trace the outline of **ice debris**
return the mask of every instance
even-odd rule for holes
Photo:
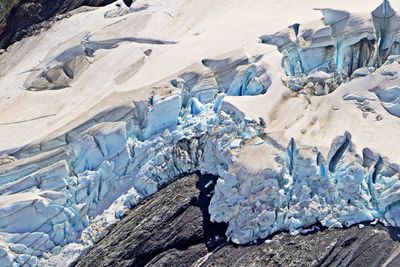
[[[363,156],[357,155],[348,132],[333,141],[327,160],[316,150],[310,151],[298,148],[293,138],[287,148],[276,160],[277,167],[265,170],[259,173],[251,175],[236,166],[234,172],[232,168],[220,174],[209,209],[212,221],[229,223],[227,235],[234,243],[245,244],[257,239],[264,238],[278,231],[287,231],[294,232],[313,225],[319,223],[327,227],[346,227],[359,223],[378,219],[387,225],[400,226],[400,208],[398,204],[400,199],[400,167],[366,149],[363,152]]]
[[[232,164],[235,158],[231,145],[239,148],[243,140],[262,134],[264,126],[249,118],[245,119],[243,113],[224,101],[226,83],[218,82],[214,78],[222,70],[215,69],[210,75],[194,74],[192,84],[188,73],[171,82],[171,87],[144,100],[139,100],[104,111],[85,123],[57,138],[14,151],[5,158],[13,159],[0,165],[0,239],[3,250],[0,250],[0,266],[36,266],[39,260],[46,266],[50,253],[64,255],[66,265],[83,251],[103,237],[107,232],[107,227],[125,215],[127,210],[157,191],[159,187],[186,173],[197,171],[218,175],[219,171]],[[243,72],[236,73],[236,67],[232,65],[232,73],[235,77],[235,85],[241,87],[240,92],[253,94],[266,92],[268,84],[263,85],[262,81],[266,76],[264,67],[260,71],[246,60],[242,65]],[[206,87],[206,79],[214,80],[213,87]],[[20,218],[30,218],[28,222]]]
[[[288,87],[296,91],[305,87],[308,82],[314,82],[315,86],[325,87],[325,94],[335,90],[339,85],[347,80],[367,75],[382,65],[397,61],[400,54],[400,22],[399,17],[390,5],[389,1],[385,1],[368,16],[356,15],[345,11],[329,9],[319,9],[323,15],[323,21],[325,25],[321,28],[309,28],[305,25],[297,24],[296,27],[291,26],[286,30],[270,35],[260,37],[263,43],[275,45],[283,55],[282,64],[285,74],[284,81]],[[321,88],[318,93],[321,94]]]

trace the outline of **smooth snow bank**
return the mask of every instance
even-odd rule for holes
[[[320,19],[320,12],[312,9],[316,7],[347,8],[354,12],[369,12],[379,5],[379,0],[367,1],[355,0],[350,3],[346,0],[327,0],[323,2],[312,0],[297,1],[289,0],[272,0],[268,2],[248,0],[232,0],[228,2],[223,0],[186,1],[181,0],[138,0],[131,6],[129,14],[112,18],[104,18],[105,13],[116,9],[115,4],[79,14],[55,23],[48,29],[35,36],[24,39],[10,47],[0,57],[0,149],[1,153],[30,144],[53,138],[76,127],[95,114],[111,107],[126,97],[115,92],[129,92],[129,97],[138,98],[152,91],[151,85],[172,76],[205,59],[213,58],[242,49],[248,54],[269,53],[275,49],[258,43],[258,36],[286,27],[294,21],[301,22]],[[23,90],[30,87],[32,79],[39,77],[41,73],[48,74],[54,83],[39,78],[34,86],[44,89],[53,87],[60,89],[35,92]],[[85,58],[86,54],[80,48],[86,44],[98,48],[91,57]],[[268,65],[280,65],[280,58],[268,61]],[[167,41],[155,43],[150,40]],[[237,18],[251,18],[245,21]],[[68,72],[62,71],[65,65]],[[111,98],[115,102],[106,102]]]

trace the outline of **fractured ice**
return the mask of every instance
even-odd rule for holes
[[[234,157],[232,147],[239,149],[243,141],[262,133],[263,129],[256,121],[250,120],[243,121],[243,114],[224,102],[225,91],[221,86],[239,87],[241,92],[247,92],[247,88],[259,88],[251,93],[265,92],[267,88],[262,85],[260,76],[266,76],[264,67],[261,71],[246,58],[240,66],[245,72],[237,72],[237,66],[233,65],[223,73],[236,77],[234,85],[217,81],[210,89],[196,85],[205,79],[217,80],[220,70],[215,69],[207,74],[194,74],[197,79],[192,85],[189,80],[171,81],[171,87],[153,95],[149,98],[107,110],[62,136],[35,146],[28,146],[9,154],[7,158],[13,162],[0,166],[0,235],[4,249],[0,256],[1,266],[22,265],[35,266],[39,258],[48,257],[49,253],[60,253],[62,247],[72,242],[79,242],[89,245],[99,240],[106,232],[106,227],[124,215],[127,208],[132,208],[146,197],[156,192],[158,188],[185,173],[201,171],[218,175],[218,171],[232,164]],[[31,218],[28,222],[20,218]]]
[[[341,227],[376,219],[393,226],[400,226],[400,167],[366,148],[361,156],[356,154],[349,132],[335,139],[326,158],[316,149],[298,148],[295,140],[291,140],[286,150],[271,139],[263,140],[265,120],[247,118],[243,112],[223,98],[227,95],[236,96],[264,94],[271,84],[263,57],[202,60],[202,71],[185,72],[170,82],[169,88],[153,93],[149,99],[139,100],[106,110],[80,126],[54,139],[9,152],[0,166],[0,266],[33,266],[51,254],[63,253],[63,249],[74,241],[88,247],[106,234],[108,226],[124,216],[125,212],[169,182],[183,174],[198,171],[220,176],[209,209],[213,221],[229,223],[227,235],[233,242],[243,244],[283,230],[293,231],[319,223],[328,227]],[[306,82],[316,86],[316,93],[323,94],[333,90],[342,81],[350,76],[359,77],[367,75],[386,61],[393,62],[399,59],[392,55],[400,53],[397,33],[399,24],[396,16],[386,1],[373,14],[372,18],[361,18],[342,11],[322,9],[327,27],[316,31],[294,24],[292,33],[281,33],[263,38],[264,42],[276,44],[284,54],[283,64],[289,87],[299,91]],[[267,147],[274,159],[268,161],[269,167],[254,173],[240,164],[237,159],[242,149],[250,145]],[[398,116],[398,88],[375,91],[385,109]],[[79,60],[82,51],[76,54],[68,53],[54,70],[64,71],[71,60]],[[345,95],[346,100],[358,100],[357,95]],[[56,84],[46,78],[40,82]],[[94,50],[98,43],[92,45]]]
[[[356,154],[348,132],[333,141],[327,160],[316,150],[298,149],[293,139],[284,153],[282,151],[276,161],[277,168],[267,169],[257,174],[248,174],[245,169],[236,167],[221,173],[209,209],[212,221],[229,223],[227,235],[234,243],[244,244],[260,238],[265,238],[274,233],[283,230],[294,231],[319,223],[327,227],[341,227],[378,219],[384,223],[394,226],[400,226],[400,208],[399,204],[400,196],[400,166],[373,153],[368,149],[364,149],[362,157]],[[271,153],[275,153],[275,148],[271,145]]]
[[[390,5],[389,1],[385,1],[372,12],[371,16],[355,15],[345,11],[329,9],[319,9],[323,14],[324,27],[316,29],[307,27],[307,25],[294,24],[287,30],[271,35],[267,35],[260,37],[263,43],[275,45],[283,55],[282,66],[286,75],[283,80],[292,90],[299,90],[305,86],[317,71],[320,80],[312,82],[317,86],[322,86],[325,94],[331,92],[339,85],[350,78],[364,76],[385,63],[391,56],[400,54],[400,18]]]

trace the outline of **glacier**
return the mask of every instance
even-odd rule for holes
[[[225,90],[222,86],[239,87],[243,94],[248,88],[258,88],[252,94],[265,92],[270,84],[264,87],[257,77],[264,76],[261,80],[266,79],[266,70],[262,65],[255,66],[252,61],[245,58],[238,61],[243,72],[236,72],[237,65],[232,64],[230,69],[214,69],[205,74],[196,74],[196,83],[202,84],[202,80],[212,78],[215,82],[213,88],[203,88],[182,79],[179,83],[172,80],[168,88],[141,100],[136,100],[124,106],[118,106],[99,114],[92,119],[61,136],[39,144],[25,147],[11,152],[7,157],[11,162],[0,167],[0,188],[2,205],[0,207],[0,232],[3,242],[4,252],[0,257],[1,266],[23,265],[36,266],[40,259],[43,265],[51,265],[46,260],[53,254],[71,253],[71,246],[75,256],[95,243],[107,232],[107,227],[123,217],[127,210],[134,207],[144,199],[153,194],[161,187],[183,174],[198,171],[217,175],[220,170],[234,162],[234,149],[239,150],[242,143],[232,146],[238,140],[247,140],[263,133],[263,127],[256,121],[248,118],[244,119],[242,113],[224,102]],[[219,72],[237,77],[231,86],[228,81],[220,82],[215,79]],[[21,221],[20,217],[30,217],[30,222]],[[77,258],[67,256],[69,262]]]
[[[365,76],[382,66],[388,60],[393,62],[393,57],[400,55],[400,22],[399,17],[391,6],[389,1],[384,1],[369,16],[353,14],[346,11],[330,9],[319,9],[323,15],[322,20],[324,24],[321,28],[299,24],[295,24],[284,30],[271,35],[265,35],[260,37],[262,43],[276,46],[283,56],[281,65],[285,72],[283,80],[288,87],[296,91],[306,87],[321,87],[315,90],[315,95],[322,95],[331,93],[342,83],[354,78]],[[313,79],[317,74],[318,80]]]
[[[209,209],[212,221],[228,223],[226,235],[233,243],[242,244],[265,238],[279,231],[297,232],[304,228],[318,224],[328,227],[347,227],[361,222],[378,220],[387,225],[400,226],[400,169],[399,165],[367,148],[358,154],[350,133],[346,132],[333,141],[328,153],[317,148],[300,146],[293,138],[285,148],[264,131],[269,127],[262,118],[250,118],[226,98],[258,95],[266,93],[272,83],[268,67],[262,55],[201,60],[201,65],[177,75],[141,99],[132,99],[99,113],[70,131],[51,139],[6,152],[0,167],[0,266],[52,266],[52,259],[61,258],[66,264],[72,262],[108,233],[108,227],[122,218],[129,210],[154,193],[161,187],[185,174],[198,171],[219,176]],[[333,91],[343,81],[369,75],[382,65],[397,64],[398,43],[396,34],[397,18],[387,1],[372,13],[372,18],[359,17],[344,11],[323,9],[325,28],[319,30],[303,29],[303,25],[292,25],[293,32],[262,37],[263,42],[277,45],[284,56],[282,66],[287,76],[284,80],[288,87],[299,91],[305,86],[315,89],[315,94],[322,95]],[[73,76],[80,75],[83,70],[73,68],[76,61],[82,60],[86,69],[90,56],[79,46],[75,53],[51,61],[41,69],[35,70],[32,83],[26,86],[33,90],[68,86]],[[384,107],[398,117],[398,88],[374,91]],[[115,12],[107,13],[108,18],[126,14],[128,8],[121,5]],[[259,156],[258,162],[249,162],[248,153]],[[347,95],[345,101],[362,99],[354,95]],[[88,43],[91,49],[98,44]],[[20,218],[30,218],[28,223]]]
[[[290,142],[287,148],[279,153],[279,149],[271,144],[270,149],[272,153],[277,153],[275,168],[266,169],[259,173],[249,174],[247,170],[240,166],[231,167],[235,172],[228,170],[221,175],[217,183],[209,209],[212,221],[229,223],[227,235],[234,243],[245,244],[258,239],[263,239],[277,232],[284,230],[295,233],[306,227],[318,224],[328,228],[335,227],[347,227],[359,223],[378,220],[387,225],[396,226],[400,225],[398,214],[400,194],[398,190],[400,183],[399,176],[400,166],[393,163],[368,149],[364,149],[362,157],[357,154],[351,140],[351,135],[347,132],[333,141],[327,159],[316,149],[298,148],[294,140]]]

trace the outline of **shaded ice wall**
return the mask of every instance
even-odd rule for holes
[[[300,90],[310,82],[317,86],[327,87],[324,93],[329,93],[342,83],[349,79],[368,74],[384,64],[390,55],[400,55],[400,18],[392,8],[389,1],[385,1],[368,16],[355,15],[345,11],[329,9],[319,9],[323,14],[324,28],[308,28],[307,25],[295,24],[288,29],[274,34],[260,37],[262,42],[276,46],[283,55],[282,67],[286,75],[284,80],[290,89]],[[332,74],[327,78],[314,81],[309,77],[317,72],[322,72]]]

